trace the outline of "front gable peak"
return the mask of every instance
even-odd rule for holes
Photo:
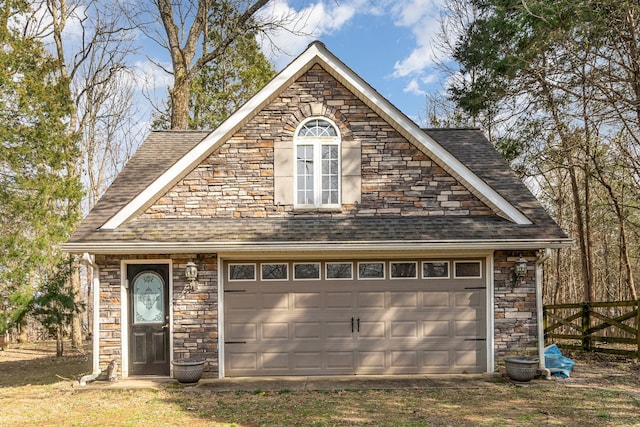
[[[141,213],[223,144],[231,138],[245,125],[298,79],[314,67],[319,66],[377,114],[405,138],[452,176],[472,194],[501,216],[515,224],[526,225],[531,223],[529,218],[449,151],[402,113],[335,56],[320,42],[314,42],[299,56],[260,91],[224,122],[181,157],[122,207],[99,228],[103,230],[114,230],[130,219]],[[342,119],[340,111],[324,104],[313,102],[300,107],[306,109],[300,115],[313,116],[329,116],[340,127]],[[294,132],[295,128],[292,123],[285,126],[285,131]]]

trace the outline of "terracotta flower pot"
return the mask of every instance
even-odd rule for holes
[[[172,361],[174,377],[180,384],[196,384],[199,380],[204,370],[205,361],[200,359],[178,359]]]
[[[521,382],[527,382],[533,379],[537,373],[539,362],[539,358],[527,356],[508,356],[504,358],[507,375],[508,375],[511,380]]]

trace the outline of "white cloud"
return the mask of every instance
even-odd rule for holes
[[[423,96],[427,94],[426,86],[432,86],[433,83],[437,83],[440,76],[437,73],[433,72],[434,73],[422,74],[418,77],[414,77],[410,78],[409,82],[404,88],[402,92],[419,96]]]
[[[412,79],[411,79],[409,83],[407,84],[403,90],[404,93],[409,93],[417,95],[424,95],[425,91],[420,88],[420,85],[416,78]]]
[[[396,62],[393,75],[396,77],[404,77],[420,73],[433,66],[436,58],[436,51],[434,47],[434,41],[437,35],[439,14],[439,8],[436,2],[432,0],[413,0],[406,4],[400,3],[393,8],[398,17],[395,22],[396,25],[403,26],[410,28],[416,40],[416,46],[408,56],[401,60]]]
[[[172,76],[164,71],[154,63],[148,60],[141,60],[135,62],[132,66],[135,81],[131,83],[140,90],[144,91],[165,90],[173,85],[173,80]],[[167,69],[171,69],[171,64],[161,64]]]
[[[55,49],[53,35],[53,18],[47,8],[46,2],[39,2],[35,1],[30,3],[28,12],[11,16],[8,25],[13,28],[18,28],[22,32],[33,37],[40,37],[47,47],[52,50]],[[87,15],[87,7],[82,4],[75,4],[69,8],[62,34],[65,45],[69,45],[73,46],[80,41],[83,33],[82,21],[86,19]]]
[[[291,61],[292,56],[297,55],[312,41],[341,30],[361,10],[365,10],[369,13],[382,13],[380,8],[370,7],[369,0],[355,0],[338,2],[331,0],[326,1],[320,0],[299,10],[289,5],[288,0],[275,0],[267,5],[260,13],[262,19],[272,21],[278,19],[287,21],[284,27],[271,32],[267,37],[263,38],[261,47],[263,52],[275,63],[277,68],[280,69]]]
[[[435,68],[436,62],[439,58],[435,43],[440,24],[441,5],[439,0],[397,0],[388,5],[388,13],[396,27],[409,30],[413,36],[415,44],[406,55],[395,61],[391,78],[408,81],[403,89],[404,93],[423,97],[428,91],[427,87],[437,83],[439,76]]]
[[[426,75],[421,78],[421,82],[424,84],[430,84],[436,82],[439,78],[439,74],[435,73],[431,73]]]
[[[405,0],[395,2],[391,9],[396,25],[407,27],[419,27],[425,17],[429,17],[436,16],[439,12],[440,5],[438,0]]]

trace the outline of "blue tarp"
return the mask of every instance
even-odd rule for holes
[[[553,376],[564,378],[569,378],[571,371],[576,362],[562,355],[560,350],[554,343],[553,345],[547,346],[544,351],[545,363],[546,368],[549,369]]]

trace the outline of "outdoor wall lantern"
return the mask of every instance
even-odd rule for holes
[[[190,281],[189,288],[190,291],[195,291],[196,287],[196,281],[198,274],[198,270],[196,264],[190,261],[186,264],[185,271],[185,277]]]
[[[527,272],[527,263],[526,259],[522,257],[522,255],[521,254],[519,258],[516,262],[514,268],[514,279],[521,279],[525,277]]]

